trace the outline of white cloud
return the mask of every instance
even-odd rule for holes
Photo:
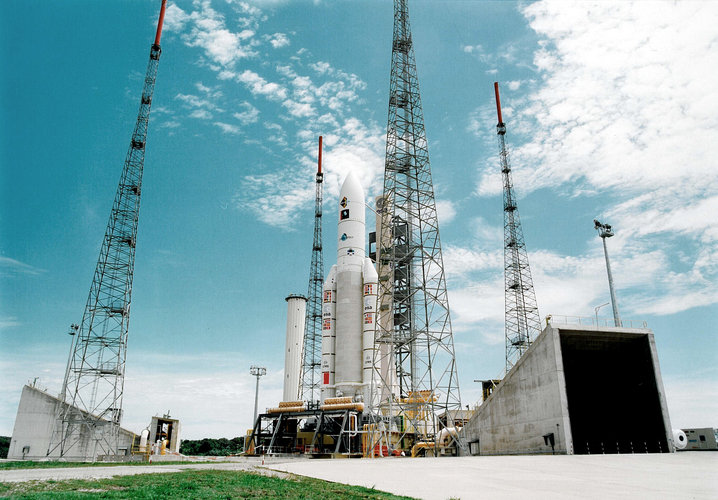
[[[208,1],[194,2],[194,6],[198,9],[188,14],[178,8],[172,9],[172,15],[170,25],[173,30],[180,31],[189,25],[189,31],[182,35],[182,39],[188,47],[201,47],[210,62],[211,67],[217,71],[228,68],[232,68],[236,62],[242,59],[256,56],[257,52],[253,49],[255,32],[251,29],[245,29],[238,32],[234,32],[227,28],[223,16],[212,8]],[[251,25],[251,20],[247,19],[244,26]],[[258,11],[249,15],[259,15]]]
[[[248,102],[244,101],[239,105],[244,109],[243,111],[234,113],[233,116],[243,124],[241,125],[248,125],[257,122],[260,113],[258,109]]]
[[[282,104],[289,112],[293,116],[299,118],[312,116],[316,114],[316,111],[311,104],[305,103],[301,103],[294,101],[290,99],[286,99]]]
[[[159,124],[159,128],[165,128],[172,129],[177,128],[181,126],[181,123],[175,120],[169,120],[171,121],[166,121]]]
[[[19,274],[32,275],[37,275],[47,272],[44,270],[8,257],[0,256],[0,277]]]
[[[320,74],[325,74],[331,71],[331,66],[328,62],[318,61],[314,63],[309,64],[310,67]]]
[[[284,100],[287,96],[287,89],[277,83],[269,82],[253,71],[249,70],[246,70],[236,76],[237,81],[245,84],[252,94],[265,96],[271,100]]]
[[[718,60],[718,44],[714,43],[718,12],[713,3],[689,2],[599,2],[561,3],[542,1],[523,6],[523,13],[541,39],[533,60],[541,78],[535,82],[519,82],[530,90],[525,99],[512,99],[510,92],[502,101],[510,146],[513,137],[529,137],[510,149],[514,183],[521,196],[542,188],[552,188],[560,196],[599,195],[606,198],[604,217],[620,232],[611,241],[619,299],[631,314],[668,314],[718,302],[715,283],[718,278],[718,267],[710,264],[717,257],[712,250],[718,240],[718,217],[707,216],[718,212],[718,160],[712,146],[718,143],[718,67],[710,61]],[[563,270],[565,282],[585,283],[587,288],[573,287],[575,310],[590,309],[592,300],[605,296],[606,283],[592,281],[592,276]],[[495,155],[483,161],[477,193],[483,197],[501,194],[501,179]],[[549,289],[537,290],[537,297],[556,297],[548,312],[569,308],[570,302],[557,283],[539,273],[536,279]],[[472,114],[470,130],[486,136],[495,120],[488,104]],[[595,270],[606,280],[599,255],[580,257]],[[518,83],[507,82],[509,91]]]
[[[241,134],[241,130],[238,126],[221,122],[214,122],[214,125],[220,128],[221,131],[226,134],[237,135]]]
[[[193,111],[188,115],[192,118],[207,120],[211,119],[213,117],[212,113],[211,113],[205,109],[197,109]]]
[[[455,218],[456,214],[456,209],[454,203],[449,200],[436,200],[436,209],[438,218],[441,224],[448,224]]]
[[[290,44],[289,38],[285,34],[281,33],[275,33],[269,37],[269,41],[273,48],[276,49],[284,47]]]
[[[166,8],[164,21],[163,22],[163,31],[176,32],[181,32],[184,28],[185,24],[189,21],[190,17],[186,12],[173,3],[170,3]]]

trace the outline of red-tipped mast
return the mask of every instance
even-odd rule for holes
[[[495,95],[498,118],[498,123],[501,124],[503,123],[501,109],[499,90],[498,82],[494,82]]]
[[[159,47],[160,41],[165,13],[166,5],[166,0],[162,0],[162,3],[159,18],[154,45]]]
[[[319,142],[318,163],[318,172],[316,173],[321,174],[322,172],[322,136],[319,136]]]

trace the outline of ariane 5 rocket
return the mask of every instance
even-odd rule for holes
[[[351,171],[345,179],[340,191],[338,208],[338,236],[337,263],[331,267],[323,286],[322,327],[322,374],[321,399],[336,397],[355,397],[361,395],[367,403],[371,396],[372,374],[374,362],[374,339],[377,320],[377,303],[378,275],[371,260],[365,254],[365,199],[363,190],[356,176]]]

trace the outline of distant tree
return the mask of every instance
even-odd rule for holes
[[[242,452],[244,443],[244,438],[240,437],[236,437],[230,440],[226,438],[206,438],[199,440],[182,440],[180,447],[180,453],[185,455],[206,456],[225,456]]]
[[[0,436],[0,459],[5,459],[8,455],[11,438],[12,437]]]

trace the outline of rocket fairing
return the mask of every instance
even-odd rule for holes
[[[343,184],[339,195],[337,262],[330,270],[323,287],[322,358],[322,400],[335,396],[353,397],[361,395],[367,400],[370,396],[370,390],[374,358],[374,339],[376,323],[376,304],[378,276],[370,259],[365,256],[365,200],[362,188],[354,174],[350,172]]]

